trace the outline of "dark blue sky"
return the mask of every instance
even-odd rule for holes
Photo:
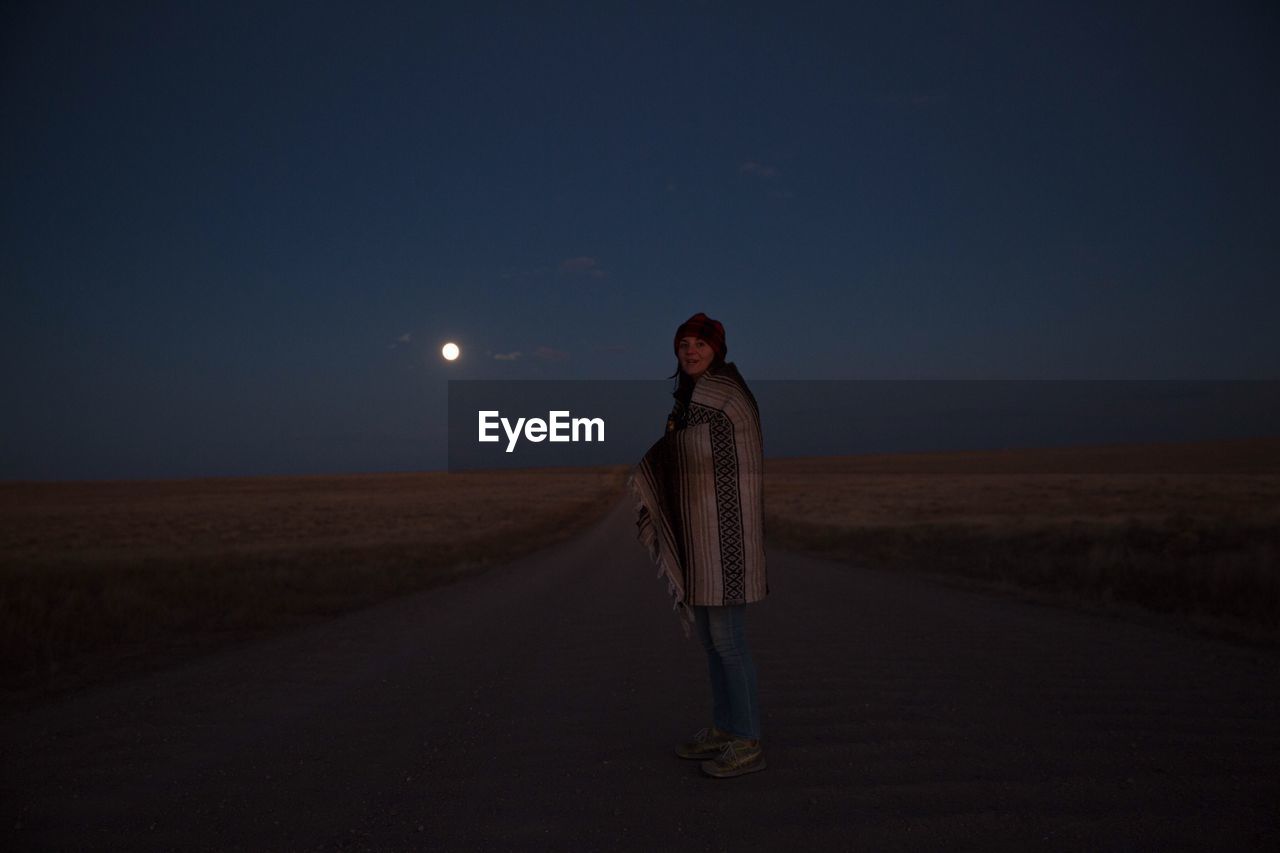
[[[447,378],[657,378],[670,374],[673,327],[699,309],[725,322],[731,358],[751,378],[1279,378],[1280,242],[1278,18],[1266,3],[931,3],[851,12],[847,4],[536,4],[350,3],[7,3],[1,28],[4,409],[0,478],[82,478],[414,469],[443,466]],[[445,366],[438,347],[451,338],[463,347],[463,360]]]

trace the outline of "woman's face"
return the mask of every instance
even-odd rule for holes
[[[695,336],[687,336],[680,339],[678,346],[678,357],[681,368],[690,378],[698,378],[710,366],[715,355],[715,349],[704,340]]]

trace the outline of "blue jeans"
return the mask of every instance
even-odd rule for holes
[[[760,735],[760,718],[756,668],[745,639],[746,604],[729,606],[692,606],[698,636],[707,654],[712,691],[714,722],[717,729],[747,739],[758,739]]]

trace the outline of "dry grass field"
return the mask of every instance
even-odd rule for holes
[[[627,466],[596,469],[83,483],[0,483],[0,690],[14,700],[82,686],[301,625],[397,595],[438,585],[571,536],[597,519],[620,496]],[[1280,438],[1195,444],[776,459],[766,461],[766,528],[769,543],[890,570],[926,571],[972,583],[1012,587],[1046,597],[1172,614],[1180,622],[1254,642],[1280,643]]]
[[[1280,639],[1280,438],[1205,443],[769,460],[766,465],[766,528],[770,543],[883,568],[906,568],[1029,590],[1048,596],[1170,613],[1205,630],[1270,644]]]
[[[619,495],[627,469],[622,466],[597,469],[367,475],[64,483],[0,483],[0,687],[16,696],[63,690],[172,662],[185,656],[306,623],[403,593],[423,589],[567,538],[597,520]]]

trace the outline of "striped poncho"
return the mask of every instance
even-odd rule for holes
[[[627,480],[636,501],[638,537],[668,580],[675,607],[685,619],[686,634],[693,617],[689,605],[735,605],[759,601],[768,594],[763,543],[762,438],[757,403],[734,365],[729,363],[711,368],[695,382],[683,422],[651,447]]]

